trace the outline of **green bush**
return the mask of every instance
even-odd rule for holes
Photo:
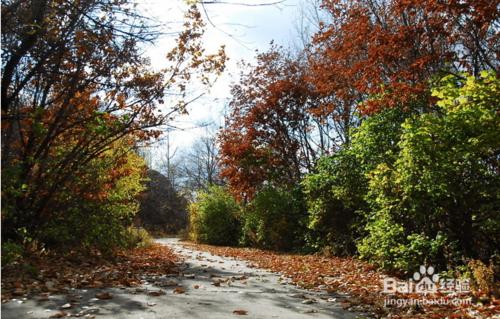
[[[131,226],[126,229],[124,234],[126,242],[125,248],[133,248],[148,247],[153,244],[154,240],[145,228]]]
[[[244,245],[248,245],[277,250],[289,250],[301,247],[303,243],[303,231],[306,214],[302,193],[299,188],[292,191],[268,186],[258,192],[254,198],[244,209],[242,216],[243,232],[241,242]]]
[[[144,160],[131,151],[124,156],[118,156],[119,161],[117,165],[117,155],[123,152],[123,145],[117,145],[117,148],[109,151],[102,156],[88,163],[88,170],[79,183],[80,188],[90,190],[86,192],[74,192],[70,189],[64,190],[59,196],[61,202],[67,204],[63,209],[54,211],[51,219],[46,223],[39,225],[34,237],[49,248],[82,248],[86,250],[96,249],[106,254],[110,254],[116,249],[120,249],[129,246],[129,237],[126,230],[132,223],[133,218],[139,209],[138,196],[144,189]],[[112,170],[116,176],[109,176]]]
[[[356,226],[365,207],[363,196],[366,192],[366,185],[362,170],[358,160],[350,150],[342,150],[332,156],[321,158],[316,167],[315,172],[307,175],[302,182],[307,201],[308,213],[308,225],[307,243],[313,250],[323,250],[328,247],[329,252],[338,255],[352,255],[355,251],[355,240],[358,234]]]
[[[19,260],[23,257],[24,250],[22,246],[18,244],[11,242],[2,242],[1,247],[1,257],[2,267],[12,263]]]
[[[238,218],[240,211],[240,207],[231,195],[227,192],[225,188],[218,186],[211,186],[208,191],[199,193],[195,202],[191,203],[189,207],[189,214],[190,228],[189,235],[190,239],[197,242],[218,245],[237,245],[240,234],[240,226]]]
[[[406,270],[427,262],[439,267],[463,264],[464,259],[479,259],[485,261],[498,254],[500,226],[498,211],[500,207],[500,179],[498,173],[498,155],[500,151],[498,106],[500,102],[499,81],[494,73],[484,73],[480,79],[473,78],[447,77],[440,81],[432,93],[439,99],[437,112],[418,115],[406,120],[402,127],[400,150],[394,165],[380,164],[370,175],[369,193],[367,198],[372,210],[366,227],[367,237],[361,240],[358,247],[362,257],[390,269]]]
[[[317,163],[313,172],[305,176],[302,183],[306,197],[309,216],[307,240],[307,245],[313,250],[327,252],[336,255],[351,255],[356,253],[356,241],[365,235],[365,227],[370,209],[366,200],[369,173],[381,163],[394,163],[399,152],[398,144],[402,130],[401,124],[411,113],[396,109],[389,109],[364,119],[359,127],[353,130],[351,143],[333,155],[321,158]]]

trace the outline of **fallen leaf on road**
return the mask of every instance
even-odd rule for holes
[[[57,313],[56,313],[50,316],[49,318],[62,318],[67,316],[68,314],[66,312],[62,311]]]
[[[97,298],[101,300],[113,299],[111,298],[113,297],[111,293],[107,292],[101,292],[103,293],[98,293],[94,296]]]
[[[161,290],[157,290],[159,291],[152,291],[147,294],[150,296],[158,296],[165,295],[165,292]]]
[[[214,282],[211,284],[217,287],[220,287],[220,282],[218,281]]]
[[[308,309],[310,310],[306,310],[302,313],[308,314],[306,313],[318,313],[318,310],[314,309]]]
[[[200,286],[198,285],[194,285],[193,288],[195,289],[199,289]]]
[[[174,280],[168,280],[163,282],[162,281],[161,286],[167,287],[172,286],[177,286],[178,282]]]
[[[64,309],[68,309],[72,307],[73,306],[69,303],[67,303],[63,305],[59,308]]]
[[[233,276],[232,279],[235,280],[243,280],[248,279],[248,277],[244,275],[240,275],[242,276]]]
[[[173,292],[175,294],[181,294],[185,293],[185,289],[182,287],[178,287],[174,289]]]
[[[234,310],[233,313],[233,314],[240,315],[247,315],[248,311],[240,309],[236,309],[238,310]]]

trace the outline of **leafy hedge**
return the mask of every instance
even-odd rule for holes
[[[268,186],[258,192],[251,202],[245,207],[242,216],[243,233],[241,241],[242,245],[248,245],[277,250],[291,250],[302,246],[304,234],[304,226],[306,215],[306,211],[301,190],[297,189],[290,191],[276,187]]]
[[[223,187],[217,186],[211,186],[208,190],[198,194],[196,202],[191,203],[189,207],[189,219],[190,223],[189,238],[197,242],[218,245],[237,245],[240,235],[240,227],[238,218],[240,211],[240,207],[228,192]]]
[[[486,261],[498,255],[500,224],[498,212],[500,207],[500,182],[498,166],[500,123],[498,115],[499,95],[499,81],[493,73],[483,73],[481,78],[449,76],[437,82],[431,94],[438,99],[435,112],[411,113],[397,109],[387,110],[366,119],[353,135],[352,144],[332,156],[323,158],[318,163],[315,171],[303,179],[309,211],[310,242],[318,249],[326,247],[336,254],[358,254],[362,257],[386,269],[408,271],[423,263],[429,263],[439,267],[464,264],[464,260],[478,259]]]
[[[443,79],[437,84],[432,93],[439,99],[437,103],[438,109],[435,113],[420,114],[407,119],[402,126],[403,131],[399,143],[400,150],[395,165],[381,164],[369,173],[370,181],[368,199],[371,208],[367,225],[368,236],[358,243],[361,256],[385,267],[406,270],[412,268],[418,263],[426,262],[442,266],[462,263],[463,258],[487,260],[498,255],[500,224],[500,183],[498,161],[500,150],[500,120],[498,113],[500,82],[493,73],[483,73],[479,80],[469,76],[463,79],[451,76]]]

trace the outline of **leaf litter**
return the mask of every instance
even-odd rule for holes
[[[406,318],[492,318],[500,314],[500,301],[493,298],[489,305],[477,303],[455,305],[451,303],[447,304],[425,304],[419,307],[408,306],[396,307],[385,307],[384,300],[387,296],[383,294],[383,280],[388,274],[376,269],[374,266],[353,257],[329,257],[318,255],[306,255],[282,253],[251,248],[224,247],[190,243],[184,243],[188,248],[208,252],[214,255],[235,258],[246,261],[249,267],[258,267],[281,273],[293,283],[303,288],[326,292],[333,295],[327,301],[340,303],[341,307],[347,310],[368,313],[375,317]],[[404,299],[417,298],[422,298],[414,294],[398,294],[391,297]],[[437,295],[433,298],[453,298],[453,296]],[[214,278],[212,285],[220,286],[221,282]]]

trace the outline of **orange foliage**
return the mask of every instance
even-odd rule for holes
[[[259,54],[257,58],[259,64],[242,77],[239,84],[232,87],[231,113],[227,118],[227,126],[220,132],[220,152],[221,174],[228,182],[234,194],[240,199],[250,199],[264,182],[293,184],[297,179],[302,168],[311,164],[308,157],[305,153],[311,149],[302,149],[307,145],[303,142],[307,135],[309,114],[308,110],[312,94],[304,83],[304,66],[298,61],[287,56],[277,48],[273,46],[269,52]]]
[[[482,69],[489,68],[494,69],[498,67],[498,52],[495,48],[498,40],[498,30],[493,26],[499,15],[497,3],[493,1],[474,0],[460,1],[455,0],[439,1],[400,0],[383,2],[367,0],[345,1],[324,1],[323,6],[330,14],[332,21],[327,25],[323,24],[321,30],[314,36],[312,53],[310,57],[311,73],[309,80],[316,88],[319,94],[326,96],[334,95],[343,100],[349,100],[354,103],[364,101],[359,106],[363,113],[372,113],[384,108],[406,105],[416,99],[426,95],[430,79],[438,72],[453,72],[464,70],[476,74]]]

